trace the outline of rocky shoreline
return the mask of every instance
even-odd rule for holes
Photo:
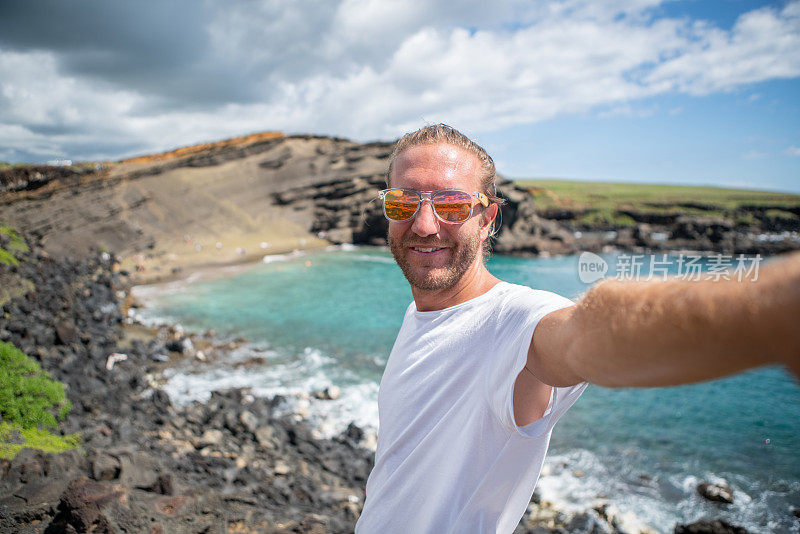
[[[0,265],[0,278],[6,288],[19,287],[0,302],[0,340],[12,343],[35,360],[56,379],[64,383],[74,408],[58,430],[63,433],[81,432],[83,439],[80,449],[55,455],[24,448],[13,460],[0,460],[0,531],[25,533],[84,532],[141,532],[154,533],[191,532],[352,532],[364,501],[366,480],[373,462],[373,452],[364,447],[365,433],[354,424],[333,439],[317,439],[304,421],[277,413],[280,398],[254,398],[245,390],[216,391],[208,402],[176,406],[158,386],[158,375],[182,357],[205,361],[224,356],[232,347],[210,336],[187,337],[174,329],[151,330],[125,326],[131,281],[110,253],[96,251],[80,260],[53,257],[36,245],[14,266]],[[648,531],[607,505],[576,513],[559,512],[536,495],[515,533]],[[745,532],[725,523],[675,527],[675,532]]]
[[[216,393],[209,402],[176,408],[152,378],[165,368],[169,341],[154,335],[150,340],[127,339],[123,331],[123,302],[126,289],[125,275],[115,271],[115,259],[101,252],[80,261],[54,259],[38,248],[2,274],[32,281],[35,289],[2,304],[0,338],[22,349],[64,385],[74,407],[59,430],[64,433],[80,432],[83,437],[82,450],[50,455],[24,448],[13,460],[0,460],[0,532],[351,532],[363,504],[365,482],[372,464],[372,453],[358,444],[362,433],[355,425],[334,440],[314,440],[306,424],[272,414],[277,399],[256,399],[239,390]]]

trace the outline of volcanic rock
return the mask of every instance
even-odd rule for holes
[[[733,491],[727,483],[716,484],[707,482],[703,482],[697,485],[697,490],[700,495],[711,501],[729,504],[734,502],[734,498]]]
[[[704,519],[693,523],[682,525],[677,525],[674,530],[674,534],[748,534],[748,531],[743,527],[732,525],[726,521],[719,519],[714,520]]]

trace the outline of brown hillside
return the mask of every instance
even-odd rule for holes
[[[15,186],[0,192],[0,219],[21,231],[41,238],[47,251],[57,255],[81,255],[92,247],[112,251],[124,258],[124,267],[144,269],[139,274],[148,279],[170,276],[173,268],[225,264],[257,259],[264,255],[329,244],[316,236],[309,202],[289,207],[277,204],[276,195],[289,189],[357,177],[381,181],[391,145],[382,143],[363,145],[340,139],[305,136],[287,137],[279,133],[270,132],[209,143],[105,165],[102,169],[75,177],[68,172],[57,173],[17,171],[17,175],[5,181]],[[342,234],[344,241],[352,236]]]
[[[280,132],[262,132],[249,135],[232,138],[216,142],[198,144],[180,148],[170,151],[157,154],[140,156],[121,160],[120,163],[136,164],[141,163],[154,163],[163,162],[197,154],[203,152],[216,151],[221,149],[234,148],[240,148],[257,143],[268,140],[283,138],[284,134]]]

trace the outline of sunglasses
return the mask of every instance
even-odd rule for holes
[[[378,196],[383,202],[384,214],[388,220],[398,222],[408,221],[416,215],[425,199],[429,201],[437,218],[441,221],[448,223],[460,223],[469,219],[473,211],[473,198],[477,199],[484,207],[488,207],[489,202],[487,196],[478,192],[473,193],[452,189],[445,189],[433,191],[419,191],[411,189],[394,188],[380,191]]]

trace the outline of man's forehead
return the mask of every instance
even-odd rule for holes
[[[411,147],[405,150],[398,155],[393,166],[391,178],[408,174],[429,173],[433,176],[454,180],[468,178],[475,178],[480,167],[480,162],[474,154],[460,147],[444,143],[422,145]]]

